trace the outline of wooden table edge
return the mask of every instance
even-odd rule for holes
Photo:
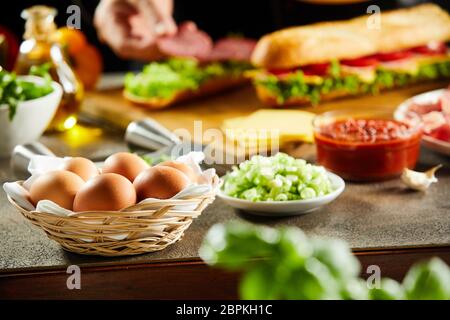
[[[119,261],[105,262],[83,263],[78,266],[84,270],[100,271],[137,268],[167,267],[176,266],[184,266],[207,265],[198,257],[181,259],[163,259],[143,262],[141,261],[132,262],[126,261],[123,262]],[[426,246],[408,246],[384,248],[353,248],[352,250],[355,256],[359,258],[364,257],[374,257],[386,255],[414,254],[419,256],[434,252],[438,255],[441,254],[450,254],[450,244],[446,245]],[[0,278],[41,274],[50,274],[54,273],[65,272],[69,265],[59,265],[57,266],[43,266],[27,268],[9,268],[0,270]]]
[[[240,274],[209,267],[198,258],[175,261],[158,261],[150,262],[94,264],[81,265],[81,290],[69,290],[66,283],[70,275],[66,271],[66,266],[36,268],[20,270],[16,269],[0,272],[0,299],[143,299],[222,300],[238,298],[238,285]],[[355,250],[354,253],[361,263],[361,277],[366,278],[372,274],[367,271],[369,266],[376,265],[380,268],[382,277],[388,277],[401,281],[409,268],[416,262],[434,257],[438,257],[450,264],[450,246],[443,246],[404,248],[406,247],[378,250]]]

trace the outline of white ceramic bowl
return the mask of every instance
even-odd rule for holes
[[[444,93],[448,89],[439,89],[420,94],[412,97],[406,100],[399,105],[396,110],[393,117],[397,120],[401,120],[403,119],[411,104],[420,104],[435,103]],[[422,135],[422,144],[429,149],[434,151],[445,155],[450,156],[450,143],[445,141],[439,140],[427,135]]]
[[[327,172],[332,184],[334,191],[326,195],[311,199],[303,200],[281,201],[266,201],[256,202],[232,197],[225,195],[221,189],[217,195],[229,205],[237,209],[244,210],[257,215],[277,217],[298,215],[308,213],[318,209],[334,200],[342,193],[345,188],[345,183],[343,179],[337,175],[330,172]]]
[[[52,82],[53,91],[48,95],[35,99],[22,102],[18,104],[16,113],[12,121],[9,120],[9,107],[6,105],[0,105],[0,158],[5,157],[9,157],[14,147],[19,144],[29,143],[38,139],[46,129],[53,117],[59,105],[62,95],[62,88],[58,83]],[[31,76],[20,76],[19,78],[39,84],[44,82],[45,80],[39,77]]]

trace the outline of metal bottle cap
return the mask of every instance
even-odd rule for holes
[[[149,118],[141,120],[132,122],[128,125],[125,135],[125,141],[130,144],[150,150],[158,150],[165,147],[181,143],[180,139],[174,134],[169,130],[156,121]]]
[[[13,171],[18,177],[24,177],[28,175],[28,165],[30,161],[33,156],[38,155],[55,156],[55,154],[45,146],[41,143],[37,142],[30,143],[21,145],[17,145],[14,149],[11,156],[11,160],[10,164]]]

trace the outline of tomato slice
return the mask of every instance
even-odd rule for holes
[[[293,73],[297,70],[295,69],[269,69],[268,71],[269,73],[274,75],[278,77],[282,77]]]
[[[377,54],[373,56],[372,56],[380,61],[384,62],[400,60],[408,58],[412,56],[414,54],[410,51],[396,51],[398,52],[383,53]]]
[[[312,75],[323,76],[327,74],[329,69],[330,63],[322,63],[318,64],[312,64],[301,67],[301,69],[305,75]]]
[[[298,70],[302,71],[304,75],[312,75],[323,76],[327,74],[329,69],[330,63],[323,63],[319,64],[312,64],[303,66],[299,68],[283,69],[269,69],[268,72],[278,77],[282,77],[294,73]]]
[[[354,59],[345,59],[340,61],[341,64],[352,67],[372,67],[378,65],[379,63],[378,59],[372,56],[367,56],[369,57],[365,57]]]
[[[433,43],[426,45],[413,48],[410,51],[414,53],[427,55],[444,54],[448,51],[447,47],[445,43]]]

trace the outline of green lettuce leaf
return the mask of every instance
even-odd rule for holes
[[[237,76],[246,70],[250,69],[250,64],[243,62],[217,62],[201,65],[195,59],[179,58],[172,58],[167,60],[158,62],[153,62],[145,66],[141,72],[136,74],[128,73],[125,78],[125,90],[133,95],[140,97],[149,98],[155,97],[160,98],[171,98],[173,95],[182,90],[196,90],[205,81],[212,78],[224,76]]]
[[[376,69],[376,78],[370,83],[363,81],[355,75],[341,75],[339,62],[333,60],[327,74],[320,83],[305,83],[303,72],[300,70],[285,78],[280,79],[274,75],[268,74],[263,78],[254,80],[255,84],[263,86],[277,97],[277,101],[281,104],[293,97],[305,97],[314,105],[319,104],[321,94],[325,94],[334,91],[343,90],[353,94],[362,93],[377,93],[383,88],[400,87],[423,80],[432,80],[450,77],[450,61],[441,62],[421,65],[416,74],[388,70],[381,68]]]

